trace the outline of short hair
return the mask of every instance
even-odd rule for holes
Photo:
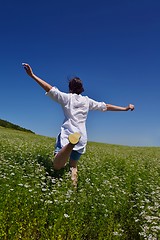
[[[69,89],[70,93],[82,94],[80,93],[84,92],[83,84],[81,79],[78,77],[73,77],[75,78],[71,78],[69,81]]]

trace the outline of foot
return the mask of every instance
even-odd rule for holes
[[[68,138],[70,143],[74,145],[76,145],[79,141],[81,136],[80,133],[76,132],[72,134],[70,134]]]

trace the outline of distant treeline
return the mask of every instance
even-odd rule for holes
[[[15,124],[9,122],[5,120],[0,119],[0,126],[13,129],[22,131],[29,132],[35,134],[33,131],[23,128]]]

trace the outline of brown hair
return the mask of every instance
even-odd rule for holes
[[[84,92],[83,84],[81,79],[79,77],[75,77],[69,80],[69,89],[70,93],[82,94],[80,93]]]

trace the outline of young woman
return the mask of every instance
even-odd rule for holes
[[[57,170],[63,168],[68,160],[69,158],[69,162],[71,170],[71,177],[74,185],[76,186],[77,182],[77,164],[81,154],[85,153],[87,141],[86,123],[87,115],[90,110],[111,111],[123,111],[134,110],[134,105],[130,104],[128,106],[124,107],[107,104],[103,102],[98,102],[86,96],[82,96],[81,94],[84,90],[82,82],[79,77],[72,78],[69,82],[69,93],[65,93],[60,91],[55,87],[52,86],[34,74],[29,64],[24,63],[23,65],[25,69],[27,74],[32,78],[45,90],[47,95],[52,99],[57,102],[62,106],[65,118],[63,124],[62,124],[60,133],[57,138],[55,150],[55,155],[53,165],[54,169]]]

